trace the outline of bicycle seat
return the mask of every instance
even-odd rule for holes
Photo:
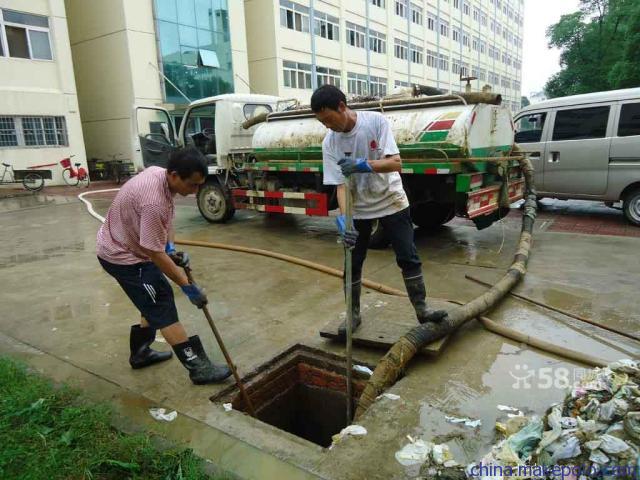
[[[3,162],[2,165],[6,167],[10,167],[12,165]]]
[[[81,166],[81,163],[75,163],[74,165],[77,167]]]

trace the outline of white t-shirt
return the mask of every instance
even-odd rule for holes
[[[393,137],[388,120],[381,114],[376,112],[358,111],[355,127],[349,132],[341,132],[329,131],[325,137],[322,145],[323,157],[323,180],[325,185],[343,185],[346,181],[337,162],[344,157],[346,152],[351,152],[352,159],[365,158],[372,160],[382,159],[386,156],[398,154],[399,150]],[[352,175],[355,184],[354,219],[372,219],[379,218],[393,214],[405,209],[409,206],[408,198],[403,188],[401,177],[398,172],[382,173],[356,173]]]

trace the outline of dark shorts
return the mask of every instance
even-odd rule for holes
[[[156,265],[151,262],[140,263],[131,265],[119,265],[108,262],[98,257],[99,262],[107,273],[114,277],[141,314],[153,328],[160,329],[173,324],[179,321],[172,288],[164,275]]]

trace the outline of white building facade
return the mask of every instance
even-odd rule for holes
[[[245,12],[251,88],[257,92],[308,100],[314,88],[325,83],[335,84],[349,95],[388,94],[394,87],[415,84],[429,85],[449,92],[464,91],[465,82],[461,77],[477,77],[471,84],[473,90],[480,90],[488,84],[494,92],[502,94],[505,104],[515,112],[520,108],[524,11],[524,0],[245,0]]]
[[[62,184],[62,168],[58,163],[61,159],[74,155],[73,160],[86,166],[85,152],[67,24],[64,0],[0,0],[0,162],[9,164],[16,170],[41,165],[56,164],[45,168],[52,170],[53,179],[48,184]]]

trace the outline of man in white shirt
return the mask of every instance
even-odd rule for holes
[[[429,309],[426,304],[426,290],[422,274],[422,265],[413,240],[413,226],[409,212],[409,202],[400,178],[401,158],[388,121],[382,114],[375,112],[350,110],[344,93],[334,86],[324,85],[315,91],[311,99],[311,108],[317,119],[329,129],[322,144],[324,185],[336,185],[338,202],[341,214],[335,219],[345,248],[353,248],[352,261],[353,330],[360,325],[360,298],[362,269],[365,258],[374,220],[378,220],[389,236],[396,255],[397,264],[401,269],[409,298],[415,310],[419,322],[440,321],[446,316],[446,311]],[[345,183],[352,174],[353,178],[351,185],[354,197],[353,225],[345,225]],[[344,323],[338,332],[344,336],[347,327]]]

